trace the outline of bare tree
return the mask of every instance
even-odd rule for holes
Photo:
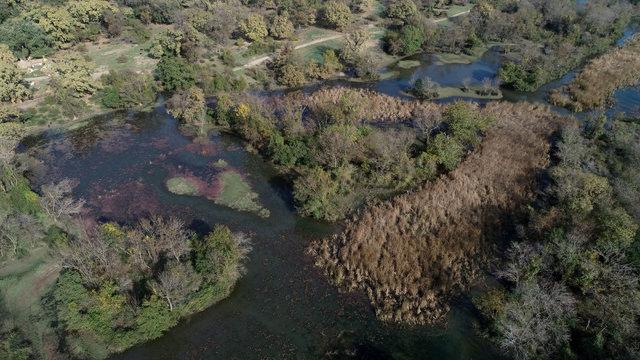
[[[171,311],[173,311],[174,307],[184,301],[187,296],[199,287],[201,279],[193,270],[191,265],[172,260],[167,263],[164,271],[160,273],[152,283],[152,289],[166,301]]]
[[[499,345],[504,349],[513,354],[516,359],[551,358],[561,347],[569,341],[569,320],[575,317],[575,299],[562,285],[554,283],[541,285],[534,282],[528,282],[517,286],[515,293],[515,300],[508,303],[505,307],[505,316],[498,319],[496,325],[497,331],[501,334]]]
[[[76,215],[80,213],[84,205],[84,200],[81,199],[76,201],[71,195],[74,186],[70,179],[65,179],[56,184],[51,184],[42,186],[42,190],[41,203],[44,210],[51,218],[54,222],[58,223],[65,217]]]
[[[62,260],[62,264],[64,268],[72,269],[78,271],[86,283],[95,286],[99,286],[103,281],[108,280],[116,281],[122,286],[127,286],[130,282],[128,275],[127,265],[123,260],[122,255],[125,249],[117,242],[113,242],[106,238],[98,226],[92,225],[85,228],[83,233],[78,236],[72,237],[67,245],[58,248]]]
[[[149,219],[143,219],[128,235],[127,241],[133,260],[137,267],[146,272],[151,273],[163,256],[171,257],[176,261],[180,261],[191,249],[189,241],[192,235],[186,228],[182,221],[174,218],[165,219],[159,216],[154,216]]]

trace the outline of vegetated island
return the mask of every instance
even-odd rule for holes
[[[594,108],[600,108],[606,105],[615,91],[620,88],[640,84],[640,35],[635,35],[622,46],[612,50],[594,59],[581,70],[573,81],[568,85],[550,92],[549,98],[550,102],[556,105],[568,108],[576,112],[580,112]]]
[[[263,207],[259,202],[257,193],[253,191],[249,183],[238,172],[231,170],[227,170],[218,174],[214,184],[209,184],[204,180],[194,176],[177,176],[169,178],[166,182],[167,189],[174,194],[194,196],[203,196],[217,204],[241,211],[253,212],[262,217],[267,218],[270,214],[269,210]]]

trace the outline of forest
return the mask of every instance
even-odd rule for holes
[[[240,315],[264,326],[266,334],[235,330],[244,342],[259,336],[289,341],[271,353],[254,352],[254,358],[339,358],[342,336],[352,330],[362,342],[380,347],[372,353],[345,349],[345,359],[450,357],[430,345],[416,346],[427,337],[406,339],[402,352],[379,340],[387,330],[401,340],[406,333],[389,327],[396,323],[416,331],[446,328],[452,318],[464,312],[464,331],[453,336],[494,351],[483,355],[520,359],[632,359],[640,357],[640,206],[640,34],[640,2],[633,0],[0,0],[0,359],[100,359],[118,356],[137,358],[130,351],[163,343],[163,336],[203,316]],[[366,308],[359,308],[375,335],[330,325],[305,331],[304,342],[261,303],[253,309],[227,310],[260,296],[254,271],[272,270],[270,280],[285,276],[279,261],[290,256],[306,290],[295,290],[298,279],[278,279],[278,292],[263,295],[268,301],[317,297],[341,309],[334,318],[353,310],[349,293],[362,295]],[[219,342],[211,338],[186,340],[175,356]],[[266,243],[282,231],[296,246]],[[225,358],[248,358],[226,352],[215,355]],[[316,316],[319,310],[310,305],[303,310]]]

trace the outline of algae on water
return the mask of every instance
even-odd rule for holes
[[[219,180],[221,189],[215,200],[216,204],[224,205],[237,210],[244,211],[248,211],[256,213],[262,217],[269,217],[270,213],[268,209],[262,207],[258,200],[258,194],[253,191],[250,186],[242,177],[239,173],[231,171],[225,171],[219,175]]]

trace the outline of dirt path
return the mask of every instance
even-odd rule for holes
[[[344,34],[338,34],[329,36],[310,41],[308,42],[294,47],[294,50],[305,48],[311,46],[321,43],[341,38],[345,36]],[[244,69],[253,67],[261,64],[266,61],[270,60],[274,56],[265,56],[253,60],[241,66],[235,67],[232,71],[238,71]]]
[[[466,10],[456,14],[442,18],[434,20],[435,23],[438,23],[443,22],[452,18],[454,18],[462,15],[469,14],[471,11],[471,9],[467,9],[469,10]]]

